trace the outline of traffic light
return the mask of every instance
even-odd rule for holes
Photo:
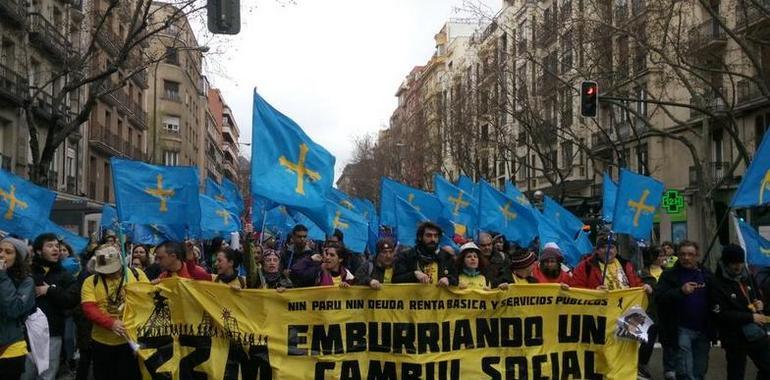
[[[594,81],[582,81],[581,84],[580,96],[581,108],[581,115],[584,117],[596,117],[598,109],[598,84]]]
[[[207,3],[208,23],[207,21],[209,31],[215,34],[238,34],[240,30],[240,0],[208,0]]]

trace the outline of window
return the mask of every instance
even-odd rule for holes
[[[646,89],[643,87],[639,87],[635,89],[635,94],[637,98],[636,111],[638,117],[642,118],[646,118],[647,116]]]
[[[4,65],[12,70],[16,70],[15,59],[16,59],[15,52],[15,45],[11,40],[2,39],[2,45],[0,45],[0,64]]]
[[[181,102],[179,91],[179,83],[171,81],[164,80],[164,98],[168,100],[172,100],[177,102]]]
[[[567,141],[567,142],[562,143],[562,165],[566,168],[571,166],[573,161],[573,157],[574,151],[572,142]]]
[[[488,142],[489,140],[489,136],[488,129],[489,131],[489,126],[485,124],[481,126],[481,141],[484,142]]]
[[[177,116],[164,116],[163,119],[163,125],[162,123],[164,130],[165,130],[169,132],[179,133],[180,127],[180,118]]]
[[[564,34],[562,44],[562,61],[561,59],[562,67],[562,73],[565,73],[571,69],[573,65],[573,50],[572,35],[571,31]]]
[[[166,57],[165,62],[169,64],[178,65],[179,65],[179,61],[178,50],[175,48],[171,47],[167,47],[166,50]]]
[[[171,166],[175,166],[179,164],[179,152],[169,151],[164,151],[164,165]]]
[[[637,147],[637,158],[638,172],[646,176],[650,175],[648,168],[648,148],[646,144],[642,144]]]
[[[76,172],[76,150],[71,147],[67,147],[66,153],[65,172],[67,177],[74,177]]]

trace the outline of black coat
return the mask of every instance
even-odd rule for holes
[[[71,309],[79,305],[80,301],[80,283],[58,263],[49,265],[50,268],[46,274],[42,259],[36,256],[32,265],[32,276],[36,286],[42,286],[44,283],[50,285],[47,294],[36,298],[36,303],[46,316],[49,324],[49,335],[53,337],[59,336],[63,336],[66,314]]]
[[[714,278],[714,284],[710,292],[712,307],[721,340],[724,347],[745,346],[749,344],[742,332],[742,326],[753,322],[753,312],[748,305],[754,300],[758,299],[757,286],[751,277],[747,275],[741,277],[740,281],[744,285],[749,296],[752,300],[748,299],[741,289],[740,284],[724,275],[722,268],[718,268],[717,272]]]
[[[679,315],[679,307],[685,296],[681,289],[682,283],[679,278],[680,274],[683,269],[678,261],[673,268],[668,270],[664,270],[657,283],[654,293],[654,302],[656,302],[658,314],[659,336],[662,343],[676,346],[678,341],[678,328],[680,324]],[[706,333],[712,341],[715,341],[717,335],[714,323],[713,318],[707,318],[707,329]],[[701,267],[704,277],[704,282],[708,292],[713,286],[713,276],[707,268]]]
[[[386,268],[383,267],[376,262],[376,257],[374,262],[369,261],[365,261],[360,264],[357,271],[355,273],[355,278],[356,284],[368,286],[370,285],[371,280],[376,280],[381,283],[383,283]],[[397,270],[394,261],[393,268],[393,273],[394,277],[390,279],[393,281]]]
[[[457,270],[455,265],[454,256],[442,250],[436,253],[428,253],[424,247],[419,244],[408,251],[401,253],[395,265],[393,283],[419,283],[414,273],[415,271],[422,270],[425,266],[435,261],[438,265],[438,278],[447,277],[450,285],[454,286],[458,285],[458,277]],[[424,258],[430,258],[429,261]]]

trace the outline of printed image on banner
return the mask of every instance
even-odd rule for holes
[[[388,285],[376,293],[362,286],[343,290],[335,287],[291,289],[283,293],[266,290],[245,290],[237,292],[223,284],[168,279],[155,286],[145,283],[132,283],[127,286],[124,320],[130,341],[136,343],[145,379],[161,377],[173,379],[205,378],[230,380],[245,379],[475,379],[504,378],[597,379],[625,380],[636,378],[638,341],[619,336],[617,320],[632,308],[646,308],[646,297],[640,288],[605,293],[591,290],[561,290],[558,285],[515,285],[506,291],[458,290],[410,284]]]

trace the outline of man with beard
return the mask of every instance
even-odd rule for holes
[[[291,235],[291,238],[281,254],[281,265],[284,270],[284,274],[291,278],[293,282],[296,282],[296,278],[292,278],[291,270],[293,266],[300,262],[303,258],[312,256],[314,253],[313,249],[308,240],[308,231],[307,227],[301,224],[294,225]]]
[[[563,256],[559,248],[550,246],[547,246],[540,254],[539,264],[534,268],[532,276],[536,278],[539,283],[561,283],[568,284],[571,277],[567,272],[563,271],[561,265],[563,261]]]
[[[478,239],[478,246],[481,252],[480,257],[480,261],[484,264],[481,265],[483,274],[490,281],[499,277],[502,270],[510,266],[510,261],[507,255],[503,252],[495,249],[495,244],[491,235],[486,232],[480,232]]]
[[[416,246],[404,253],[403,258],[398,262],[393,280],[394,283],[417,283],[437,285],[443,287],[458,285],[458,278],[454,262],[453,255],[439,248],[439,241],[443,233],[439,226],[431,222],[423,222],[418,228],[416,236]]]

